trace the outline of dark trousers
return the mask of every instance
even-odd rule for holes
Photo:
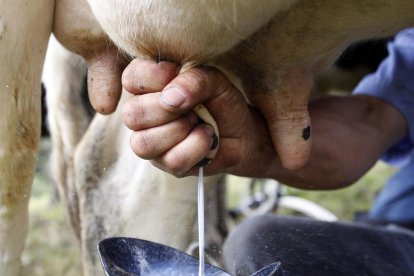
[[[235,275],[248,275],[273,262],[280,261],[284,275],[327,275],[331,276],[338,275],[375,275],[394,276],[414,275],[414,235],[409,231],[395,229],[393,230],[371,226],[346,223],[331,223],[302,218],[270,215],[265,215],[248,219],[238,226],[230,235],[225,244],[223,253],[227,271]]]

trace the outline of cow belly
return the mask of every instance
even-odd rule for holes
[[[136,1],[130,0],[124,1],[114,0],[108,1],[88,0],[91,7],[97,19],[113,41],[128,54],[137,57],[168,60],[179,62],[202,63],[217,55],[225,52],[250,35],[270,20],[276,12],[287,9],[298,0],[261,1],[259,6],[255,0],[212,1],[203,0],[199,1],[190,0],[176,1],[163,0],[159,1]]]

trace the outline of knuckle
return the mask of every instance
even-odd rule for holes
[[[182,74],[183,79],[188,85],[188,89],[192,91],[193,92],[202,91],[206,89],[208,81],[208,77],[204,71],[198,68],[194,68],[186,74]]]
[[[135,129],[135,126],[134,111],[132,108],[128,107],[125,105],[122,109],[121,114],[122,120],[125,125],[129,128],[131,129]]]
[[[171,152],[169,156],[168,157],[164,159],[164,163],[165,167],[167,167],[169,171],[178,177],[183,176],[186,170],[184,167],[185,167],[185,160],[186,160],[185,156],[181,153],[177,151],[172,153]]]
[[[166,166],[165,162],[161,159],[153,159],[149,161],[151,162],[150,163],[156,167],[161,170],[178,178],[180,178],[182,177],[180,173],[181,172],[171,170],[168,166]]]
[[[134,152],[140,157],[144,159],[149,159],[153,158],[153,154],[155,147],[156,144],[154,140],[153,135],[151,135],[149,131],[145,130],[144,131],[134,132],[131,137],[131,146]]]
[[[121,78],[121,82],[124,88],[128,91],[133,90],[134,78],[134,72],[133,68],[128,67],[122,74]]]
[[[178,120],[177,121],[176,132],[174,133],[179,134],[183,134],[188,135],[193,128],[198,122],[198,118],[197,116],[193,114],[189,114],[188,116],[183,116]]]
[[[138,59],[134,59],[122,73],[122,84],[125,89],[129,92],[135,94],[139,94],[146,93],[151,91],[151,87],[147,87],[149,86],[148,80],[148,76],[154,76],[158,75],[157,72],[153,72],[156,64],[150,61],[145,61]]]
[[[141,101],[130,101],[125,103],[122,109],[121,115],[124,123],[127,127],[134,130],[138,130],[142,128],[143,126],[141,122],[142,120],[140,119],[145,118],[146,114],[145,110],[140,102]]]
[[[204,72],[206,78],[206,82],[211,83],[213,83],[215,87],[215,90],[217,90],[216,94],[221,95],[226,95],[239,94],[237,93],[231,93],[229,92],[234,92],[235,87],[229,80],[225,74],[216,68],[210,67],[204,67],[199,69]]]

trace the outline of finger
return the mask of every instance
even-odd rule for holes
[[[112,48],[104,50],[91,56],[87,59],[88,67],[88,92],[91,103],[94,109],[101,114],[109,114],[115,111],[121,95],[122,90],[121,81],[121,75],[126,63],[125,59],[119,55],[116,48],[112,46]]]
[[[237,170],[246,162],[246,158],[250,158],[251,156],[246,157],[246,151],[242,149],[245,147],[237,139],[231,138],[221,138],[220,143],[220,147],[216,155],[212,161],[209,165],[205,167],[204,173],[207,177],[207,175],[213,175],[219,173],[236,173],[240,174],[240,170]],[[197,164],[187,172],[186,176],[198,174],[199,164]],[[250,173],[246,170],[243,170],[247,173],[245,174]],[[225,152],[222,150],[225,149]]]
[[[133,94],[141,94],[154,92],[158,92],[164,89],[165,86],[177,76],[180,67],[176,63],[163,61],[158,63],[154,61],[143,60],[136,58],[130,63],[124,71],[122,75],[122,84],[125,89],[129,92]]]
[[[211,149],[211,151],[208,156],[210,160],[214,158],[217,152],[219,144],[219,138],[218,140],[219,135],[219,131],[218,126],[212,115],[208,110],[203,104],[198,104],[193,110],[194,112],[201,121],[209,125],[213,128],[214,134],[214,144]],[[206,163],[200,163],[199,166],[205,166],[209,164],[209,162],[204,162]]]
[[[159,126],[172,121],[176,119],[182,115],[172,113],[160,108],[158,100],[160,92],[156,93],[151,93],[132,97],[126,101],[122,108],[122,120],[125,125],[129,128],[136,131],[158,126]]]
[[[163,90],[160,97],[160,103],[163,108],[171,112],[179,113],[183,113],[188,111],[195,107],[196,105],[220,94],[227,89],[230,84],[225,78],[221,72],[216,69],[208,67],[195,67],[187,70],[181,73],[168,84]]]
[[[203,102],[206,99],[214,98],[228,90],[231,85],[221,72],[216,69],[208,67],[199,67],[197,68],[190,68],[179,74],[164,90],[161,94],[160,101],[162,107],[171,112],[178,114],[187,112],[191,109],[206,123],[211,125],[214,129],[215,133],[215,146],[208,155],[208,158],[211,159],[215,157],[218,147],[219,130],[215,121],[215,120],[208,110],[199,102]],[[208,164],[208,162],[198,164],[203,166]]]
[[[259,96],[255,96],[255,104],[265,117],[267,121],[272,140],[281,161],[282,166],[287,169],[294,170],[301,168],[306,164],[309,158],[311,149],[311,124],[308,109],[308,100],[313,77],[305,71],[298,69],[294,69],[285,74],[281,80],[276,92],[268,94],[262,94]]]
[[[204,166],[212,160],[208,155],[214,142],[214,130],[208,125],[202,124],[195,127],[187,137],[187,138],[172,148],[159,158],[153,160],[152,163],[159,168],[176,176],[184,176],[190,169],[196,165],[199,166],[201,162]]]
[[[134,152],[140,157],[144,159],[153,159],[163,154],[171,148],[179,143],[186,138],[197,123],[198,119],[194,113],[190,113],[190,114],[182,116],[177,120],[161,126],[140,131],[133,132],[131,136],[131,146]]]

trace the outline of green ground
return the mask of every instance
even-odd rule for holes
[[[387,178],[396,170],[382,162],[378,162],[367,174],[352,186],[338,190],[330,191],[314,191],[302,190],[289,187],[285,187],[285,193],[289,195],[301,197],[311,200],[328,209],[334,213],[340,220],[353,220],[355,212],[363,212],[369,210],[373,199],[378,191],[379,191]],[[229,206],[234,207],[237,203],[239,199],[246,196],[248,186],[243,179],[232,177],[230,181],[230,189]],[[238,185],[240,181],[243,181],[242,185]]]
[[[80,252],[76,246],[76,242],[71,233],[68,222],[61,205],[54,197],[55,190],[48,176],[47,167],[49,148],[49,141],[44,139],[41,144],[38,166],[32,188],[32,192],[29,207],[30,223],[28,237],[26,244],[26,248],[22,257],[23,269],[21,275],[46,276],[74,276],[81,275]]]
[[[22,275],[44,276],[61,275],[81,275],[81,269],[79,259],[79,251],[72,236],[66,219],[59,203],[53,203],[52,197],[54,189],[47,177],[45,166],[47,155],[48,142],[43,140],[40,161],[41,166],[39,168],[34,182],[30,204],[30,226],[26,249],[22,259],[23,265]],[[289,188],[287,193],[310,199],[329,209],[333,212],[340,218],[345,220],[352,219],[355,212],[360,211],[368,210],[373,198],[384,182],[392,173],[393,169],[383,164],[377,164],[368,174],[352,187],[336,191],[324,192],[315,192],[305,191]],[[232,196],[233,200],[230,204],[234,204],[234,200],[237,196]],[[234,183],[232,188],[234,191]]]
[[[381,188],[388,177],[392,175],[395,169],[379,161],[376,166],[367,174],[355,184],[347,188],[338,190],[325,192],[317,191],[305,191],[288,187],[288,193],[291,195],[295,195],[309,199],[325,207],[333,212],[342,220],[353,220],[355,212],[364,211],[368,211],[376,194]]]

